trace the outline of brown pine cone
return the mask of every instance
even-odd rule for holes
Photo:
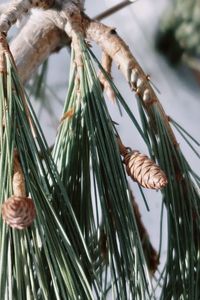
[[[31,198],[23,197],[12,196],[6,200],[2,206],[2,216],[4,221],[13,228],[19,229],[23,229],[31,225],[36,215],[36,213],[34,203]]]
[[[166,186],[168,181],[166,176],[159,166],[155,164],[155,162],[147,157],[146,155],[142,154],[138,151],[135,150],[125,154],[124,158],[124,162],[126,166],[127,174],[135,181],[136,181],[142,186],[146,188],[155,189],[160,189]]]

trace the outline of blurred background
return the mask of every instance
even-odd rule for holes
[[[119,35],[124,39],[145,72],[151,76],[152,84],[156,87],[159,98],[167,114],[185,128],[191,135],[200,141],[200,77],[198,77],[198,49],[200,34],[196,25],[192,27],[193,22],[200,22],[200,5],[194,6],[200,1],[186,0],[182,1],[158,0],[151,1],[147,0],[137,0],[136,2],[110,15],[102,20],[105,24],[116,28]],[[59,52],[52,55],[48,61],[47,86],[41,99],[33,99],[35,109],[49,145],[53,144],[61,115],[63,105],[67,92],[70,58],[69,49],[63,49]],[[160,239],[160,216],[162,197],[160,193],[153,191],[144,191],[149,207],[148,212],[137,185],[131,182],[131,186],[141,211],[142,217],[154,246],[158,250]],[[125,114],[121,117],[116,105],[107,100],[112,119],[119,124],[117,128],[123,139],[125,145],[144,153],[148,153],[147,149],[135,128]],[[135,96],[130,90],[128,85],[117,69],[113,65],[113,78],[116,85],[139,121]],[[118,0],[104,0],[98,1],[86,0],[86,12],[91,18],[121,2]],[[200,162],[178,133],[176,133],[180,145],[193,169],[199,174]],[[161,260],[163,266],[166,256],[167,232],[167,225],[164,217],[163,232],[163,242]],[[100,52],[98,47],[93,47],[95,53],[100,60]],[[193,41],[187,42],[188,36]],[[176,32],[171,29],[175,28]]]

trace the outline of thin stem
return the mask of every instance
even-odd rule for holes
[[[99,14],[94,17],[94,19],[99,21],[113,14],[129,5],[134,3],[136,1],[130,0],[125,0],[127,1],[123,1],[116,5],[115,5]]]

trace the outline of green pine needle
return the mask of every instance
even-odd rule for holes
[[[37,120],[19,81],[16,70],[10,55],[6,52],[5,59],[6,72],[0,74],[0,145],[1,149],[0,158],[0,202],[3,203],[12,193],[13,155],[13,150],[17,148],[26,182],[26,190],[35,203],[37,215],[35,220],[29,228],[22,230],[12,229],[0,219],[0,299],[75,299],[93,299],[90,276],[94,274],[87,248],[65,190],[59,178],[56,168],[50,155],[43,135],[39,126]],[[57,209],[62,201],[62,211]],[[40,159],[42,153],[43,160]]]
[[[72,53],[71,72],[68,93],[65,104],[62,121],[58,133],[53,152],[53,156],[58,168],[63,183],[67,188],[68,193],[71,197],[71,202],[85,238],[89,246],[91,245],[90,252],[98,272],[102,290],[105,296],[111,290],[113,299],[127,299],[131,296],[140,299],[150,299],[151,285],[147,268],[130,200],[129,191],[116,140],[115,131],[104,100],[99,80],[94,69],[91,54],[83,41],[79,40],[82,53],[83,66],[81,70],[76,68],[73,62],[74,58]],[[100,233],[103,232],[104,242]],[[96,257],[103,258],[104,262]]]
[[[154,154],[161,167],[165,172],[168,178],[168,185],[163,191],[163,199],[167,210],[168,220],[168,254],[164,272],[165,276],[161,294],[161,299],[199,299],[198,285],[200,284],[199,279],[199,269],[200,265],[199,258],[199,253],[200,239],[199,232],[200,228],[199,209],[200,196],[197,190],[195,181],[193,179],[197,180],[196,175],[192,171],[187,161],[183,155],[178,145],[174,145],[166,128],[165,123],[156,105],[152,105],[151,110],[151,114],[155,120],[154,127],[154,136],[152,133],[152,126],[148,125],[147,118],[145,123],[151,142],[155,150]],[[140,102],[138,102],[144,118],[146,114]],[[189,139],[185,138],[187,144]],[[186,130],[182,132],[186,135]],[[176,126],[177,130],[180,127]]]

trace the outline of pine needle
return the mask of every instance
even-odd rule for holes
[[[76,69],[73,53],[72,56],[71,71],[68,94],[65,103],[63,115],[73,107],[75,111],[73,116],[64,120],[59,129],[53,152],[53,156],[58,168],[63,183],[67,188],[68,193],[72,196],[71,202],[83,233],[88,244],[93,246],[90,253],[93,258],[97,256],[104,258],[104,264],[97,264],[103,294],[106,295],[110,286],[113,299],[127,299],[131,296],[140,299],[149,299],[151,291],[151,286],[140,239],[131,205],[128,187],[123,168],[115,135],[115,130],[104,100],[100,83],[93,65],[91,54],[83,41],[79,40],[82,55],[83,67]],[[106,238],[106,248],[102,251],[102,244],[98,232],[103,231]],[[94,249],[97,249],[94,257]]]
[[[0,128],[1,132],[0,141],[1,152],[0,157],[0,176],[1,180],[0,199],[1,204],[12,194],[13,152],[17,148],[25,178],[27,192],[34,201],[37,214],[36,219],[29,228],[22,230],[12,229],[0,219],[0,299],[8,299],[45,299],[93,299],[91,285],[86,274],[93,274],[90,258],[82,235],[65,190],[59,178],[56,168],[50,155],[43,135],[31,106],[26,97],[16,71],[11,55],[8,50],[2,52],[5,72],[0,73]],[[59,202],[62,202],[62,211],[58,210]],[[43,160],[39,159],[42,153]]]

